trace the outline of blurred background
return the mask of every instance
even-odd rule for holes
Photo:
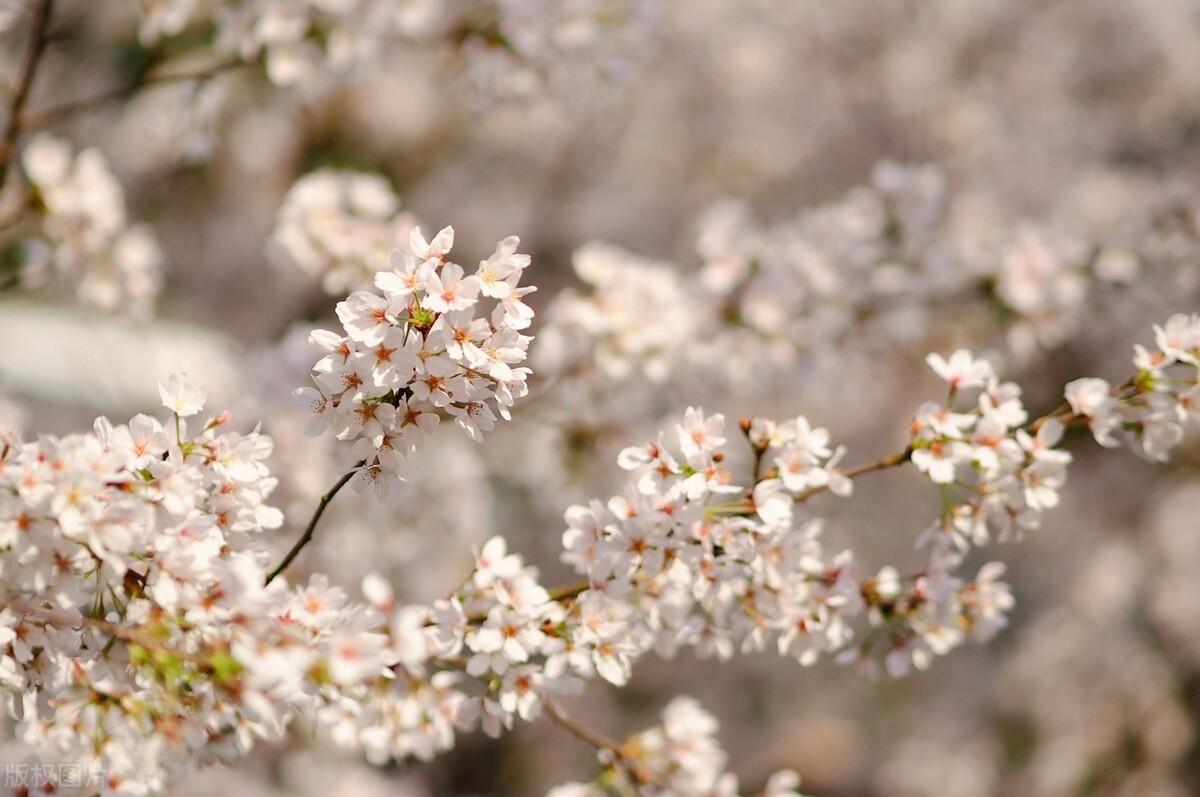
[[[912,410],[940,391],[922,356],[963,346],[991,356],[1037,416],[1056,407],[1063,383],[1086,374],[1124,381],[1131,348],[1171,312],[1197,310],[1200,270],[1200,4],[1192,0],[692,0],[208,2],[58,0],[14,163],[0,193],[0,427],[34,435],[86,428],[99,413],[119,419],[157,406],[156,381],[181,368],[210,387],[211,403],[275,437],[276,504],[288,515],[275,547],[285,551],[346,461],[328,438],[309,440],[289,395],[316,359],[304,340],[310,328],[335,324],[333,305],[407,245],[408,229],[455,225],[460,263],[487,256],[496,240],[514,232],[534,259],[525,281],[536,286],[532,394],[481,446],[446,427],[387,500],[342,492],[294,572],[324,571],[352,593],[368,571],[386,574],[403,600],[428,601],[453,588],[471,568],[471,546],[501,533],[554,583],[569,578],[557,558],[566,507],[620,490],[616,451],[649,438],[693,402],[731,417],[808,415],[862,463],[903,447]],[[1007,562],[1018,605],[1009,628],[987,647],[962,650],[901,681],[873,680],[827,661],[808,669],[776,656],[641,661],[629,689],[593,684],[574,712],[614,737],[651,725],[672,694],[692,694],[719,718],[732,766],[749,788],[780,767],[795,767],[812,795],[1187,795],[1200,793],[1200,447],[1188,442],[1167,467],[1100,450],[1083,434],[1067,443],[1076,458],[1063,504],[1026,541],[992,545],[984,554]],[[541,721],[494,740],[472,735],[436,762],[374,768],[298,726],[286,748],[259,751],[239,769],[198,772],[177,794],[528,795],[594,773],[593,751]],[[804,506],[869,565],[919,563],[912,544],[936,512],[936,489],[904,469],[863,479],[849,503],[822,496]],[[14,85],[32,19],[24,0],[0,0],[0,77]]]

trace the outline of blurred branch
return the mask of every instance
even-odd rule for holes
[[[245,65],[247,62],[240,59],[231,59],[201,68],[154,74],[146,74],[125,85],[111,88],[91,96],[69,101],[34,112],[28,113],[21,117],[21,125],[25,128],[37,128],[46,126],[83,112],[93,110],[109,103],[127,99],[147,86],[208,81],[224,73]]]
[[[559,586],[548,590],[549,599],[554,602],[563,603],[574,599],[591,588],[591,581],[585,580]],[[480,623],[487,619],[487,612],[476,612],[467,615],[467,623]]]
[[[100,617],[82,612],[78,613],[51,609],[21,601],[10,600],[0,605],[0,610],[10,610],[21,616],[19,621],[42,625],[49,625],[77,630],[90,627],[115,639],[142,647],[148,650],[166,652],[184,659],[190,658],[190,654],[169,649],[151,634],[133,629],[119,626]]]
[[[545,704],[545,711],[550,718],[578,739],[598,749],[607,751],[618,757],[622,755],[620,751],[620,744],[615,740],[611,739],[600,733],[589,729],[577,723],[564,714],[548,701]]]
[[[842,475],[850,479],[869,473],[899,466],[909,461],[913,449],[909,447],[902,451],[891,454],[878,460],[840,471]],[[795,502],[802,502],[814,495],[829,489],[828,484],[810,488],[798,493],[794,497]]]
[[[22,222],[27,212],[37,207],[37,202],[33,193],[26,186],[17,200],[9,211],[0,214],[0,233],[6,232],[10,228],[15,227]]]
[[[0,137],[0,190],[4,186],[8,168],[13,158],[17,140],[21,132],[23,121],[22,112],[31,92],[37,71],[49,41],[48,28],[55,0],[37,0],[34,7],[29,38],[18,81],[9,104],[7,117],[3,133]]]
[[[623,744],[599,732],[590,729],[578,723],[563,713],[547,700],[544,704],[545,713],[557,724],[569,733],[608,757],[612,760],[605,763],[611,768],[623,771],[638,794],[643,794],[642,785],[656,785],[654,775],[638,764],[635,756],[630,754],[627,744]]]

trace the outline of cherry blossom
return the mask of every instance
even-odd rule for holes
[[[1106,413],[1121,415],[1121,435],[1143,453],[1163,457],[1193,413],[1194,373],[1199,334],[1195,317],[1175,316],[1159,330],[1160,349],[1134,351],[1139,373],[1119,389],[1091,377],[1066,386],[1064,407],[1029,423],[1016,385],[999,382],[992,365],[965,352],[928,361],[954,384],[948,407],[929,402],[917,409],[906,450],[858,467],[840,465],[845,450],[805,418],[744,420],[735,438],[721,415],[689,407],[675,428],[618,454],[629,481],[621,495],[566,510],[562,559],[582,581],[551,589],[500,536],[479,547],[470,573],[445,599],[398,606],[391,585],[374,574],[364,579],[359,601],[318,573],[300,587],[275,578],[292,558],[268,574],[261,537],[284,522],[268,501],[278,483],[265,466],[273,445],[263,434],[229,431],[229,412],[200,421],[207,392],[176,373],[160,389],[168,420],[138,414],[125,425],[98,418],[92,433],[5,443],[0,460],[0,529],[12,567],[0,612],[0,684],[24,697],[16,717],[23,738],[43,751],[105,768],[113,792],[162,792],[183,769],[245,755],[260,741],[276,741],[301,716],[376,763],[409,756],[427,759],[454,746],[457,734],[479,728],[491,736],[544,715],[573,728],[558,704],[591,678],[625,686],[644,655],[672,656],[686,648],[719,660],[770,649],[807,667],[823,656],[899,678],[968,642],[985,643],[1005,627],[1016,600],[1000,561],[985,562],[971,577],[961,573],[968,550],[1037,529],[1064,489],[1071,455],[1058,447],[1067,424],[1097,426]],[[941,512],[918,541],[928,560],[916,574],[886,565],[871,573],[851,550],[825,551],[825,519],[805,512],[807,501],[826,491],[848,500],[857,477],[910,463],[927,474],[941,496]],[[716,721],[691,701],[678,698],[629,750],[584,731],[575,732],[597,744],[609,772],[656,794],[739,793],[715,739]],[[415,292],[395,316],[389,296],[347,302],[343,316],[357,322],[352,306],[375,308],[387,323],[348,324],[348,335],[318,334],[321,375],[374,356],[359,347],[366,336],[384,344],[402,323],[418,335],[434,326]],[[419,398],[365,402],[375,382],[363,376],[342,432],[376,446],[368,471],[383,470],[384,450],[409,447],[392,430],[423,426]],[[763,794],[794,795],[798,779],[787,772],[772,778]],[[418,248],[445,266],[449,234]],[[728,447],[747,448],[753,468],[737,476]],[[588,794],[596,787],[575,784],[555,792]],[[302,546],[336,489],[322,499]],[[142,746],[145,734],[165,730],[158,744]],[[416,357],[431,376],[433,355]]]
[[[489,318],[474,316],[482,279],[448,260],[454,237],[452,227],[444,228],[429,242],[415,226],[409,244],[412,254],[397,252],[393,260],[401,268],[375,275],[376,290],[356,290],[336,306],[345,335],[322,330],[314,331],[310,340],[326,354],[312,368],[315,386],[296,389],[295,395],[313,410],[307,429],[317,435],[332,426],[338,439],[351,442],[352,455],[360,462],[356,488],[374,487],[381,493],[440,418],[452,419],[474,440],[493,429],[498,418],[508,418],[511,404],[526,393],[529,370],[521,365],[532,338],[516,331],[527,326],[528,315],[510,312],[505,302],[496,303]],[[506,280],[514,288],[529,258],[516,254],[517,238],[502,240],[494,257],[481,262],[480,270],[494,269],[500,260],[507,264]]]
[[[163,257],[153,232],[145,225],[129,223],[124,193],[102,152],[92,147],[76,153],[68,141],[43,133],[27,143],[20,158],[26,177],[39,196],[40,223],[39,236],[25,241],[21,282],[32,289],[56,281],[72,286],[79,300],[108,312],[128,313],[141,318],[151,315],[161,286]]]

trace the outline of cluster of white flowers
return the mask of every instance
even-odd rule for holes
[[[649,261],[612,245],[593,243],[574,251],[572,261],[576,275],[590,288],[587,296],[568,288],[556,295],[539,337],[535,362],[539,370],[558,372],[580,367],[582,360],[608,378],[625,381],[641,376],[659,385],[668,378],[676,364],[679,349],[691,339],[692,330],[700,326],[703,319],[687,304],[688,290],[680,272],[669,264]]]
[[[453,744],[453,723],[473,728],[485,703],[453,688],[462,675],[445,669],[422,681],[425,663],[433,654],[453,655],[461,645],[434,624],[452,604],[395,609],[390,587],[376,575],[363,580],[367,603],[355,603],[319,573],[298,589],[266,579],[268,562],[258,532],[280,527],[283,515],[265,502],[277,485],[264,464],[273,446],[266,436],[226,431],[228,412],[207,419],[194,434],[188,425],[202,411],[206,393],[177,374],[159,391],[173,418],[165,423],[143,414],[118,427],[101,417],[92,433],[22,443],[8,434],[0,444],[0,565],[6,575],[0,596],[0,684],[13,696],[10,705],[21,740],[41,752],[104,774],[103,792],[118,794],[162,793],[181,770],[211,761],[233,762],[261,740],[278,741],[291,720],[300,715],[378,761],[415,754],[427,758]],[[530,716],[528,683],[514,674],[487,705],[493,717]]]
[[[719,726],[717,720],[692,698],[676,697],[663,709],[661,724],[631,736],[618,750],[601,749],[598,760],[606,767],[602,777],[591,783],[569,783],[553,789],[547,797],[605,797],[615,791],[628,791],[652,797],[737,797],[740,793],[737,775],[726,771],[728,756],[716,737]],[[755,797],[799,797],[800,777],[794,772],[785,770],[773,774]]]
[[[953,578],[948,568],[918,576],[908,590],[893,567],[861,579],[850,551],[826,558],[820,543],[821,520],[795,525],[793,503],[822,488],[847,496],[852,485],[835,467],[842,451],[829,448],[827,433],[798,418],[778,425],[761,419],[745,423],[745,431],[761,462],[775,464],[750,490],[732,484],[732,475],[722,467],[723,419],[691,409],[676,430],[681,457],[671,455],[664,440],[621,452],[620,463],[634,474],[628,496],[568,509],[563,558],[586,580],[554,591],[542,587],[536,570],[508,551],[504,538],[493,537],[478,551],[474,572],[447,600],[399,611],[392,623],[392,637],[410,675],[373,697],[372,710],[347,710],[342,736],[366,747],[374,761],[411,754],[428,756],[453,744],[454,729],[480,724],[489,735],[540,715],[546,700],[576,691],[580,679],[600,677],[618,686],[628,682],[636,658],[651,652],[669,657],[685,646],[722,658],[775,645],[781,653],[811,665],[822,652],[844,651],[845,659],[865,658],[875,638],[885,638],[889,670],[899,676],[910,661],[927,664],[927,651],[945,652],[966,639],[985,639],[998,629],[1011,602],[998,565],[987,565],[973,582]],[[877,631],[859,648],[846,647],[854,635],[852,621],[865,615]],[[468,698],[461,675],[460,669],[487,686],[484,694]]]
[[[22,283],[32,288],[51,277],[50,271],[65,283],[72,284],[79,300],[103,309],[145,316],[151,313],[161,285],[162,256],[155,237],[147,226],[129,224],[122,190],[100,151],[91,148],[76,154],[67,142],[44,133],[31,141],[23,150],[21,162],[41,215],[40,237],[26,241]]]
[[[491,447],[479,446],[449,424],[435,432],[420,450],[420,467],[407,469],[405,486],[381,502],[372,494],[340,493],[324,512],[307,554],[287,569],[292,580],[303,580],[317,570],[336,584],[354,585],[373,572],[395,585],[398,601],[419,601],[440,593],[462,576],[470,550],[494,534],[499,521],[495,490],[485,460]],[[262,431],[271,437],[275,446],[271,469],[281,483],[273,498],[288,519],[309,517],[313,511],[313,497],[325,493],[345,469],[347,455],[342,442],[331,435],[314,438],[304,434],[310,417],[309,407],[295,403],[290,393],[310,372],[313,359],[309,321],[294,324],[281,340],[250,351],[242,360],[239,400],[231,409],[237,417],[262,418]],[[296,541],[276,538],[276,554],[280,555]],[[362,557],[363,550],[373,551],[371,557]]]
[[[349,71],[377,58],[386,43],[399,37],[419,37],[432,35],[441,28],[442,8],[438,0],[402,4],[385,0],[301,0],[297,3],[278,0],[156,0],[148,4],[139,30],[143,44],[155,44],[164,38],[186,32],[190,27],[215,27],[217,50],[249,61],[263,55],[270,80],[279,86],[293,86],[317,82],[324,69],[335,73]]]
[[[276,485],[263,463],[272,450],[268,438],[226,431],[227,415],[217,415],[189,434],[189,422],[202,408],[205,393],[176,375],[162,390],[164,403],[175,412],[173,425],[142,414],[117,427],[100,417],[92,433],[43,438],[27,444],[8,438],[0,448],[0,519],[4,656],[0,657],[3,685],[14,696],[9,705],[23,741],[64,761],[83,761],[106,773],[105,793],[160,791],[168,773],[180,767],[242,753],[256,737],[278,738],[291,694],[270,670],[293,647],[315,652],[316,625],[285,621],[290,603],[282,586],[264,590],[262,561],[245,544],[258,532],[279,527],[283,516],[265,502]]]
[[[216,49],[248,60],[264,55],[269,78],[279,86],[295,86],[316,83],[324,73],[345,74],[381,59],[395,43],[439,44],[461,48],[467,60],[467,74],[473,84],[495,96],[527,96],[540,87],[562,88],[586,78],[593,82],[625,79],[641,55],[658,19],[658,0],[475,0],[471,2],[370,0],[155,0],[149,3],[140,30],[142,42],[150,44],[202,24],[216,26]]]
[[[873,577],[863,577],[850,550],[831,556],[822,551],[822,519],[797,520],[795,505],[821,489],[848,496],[853,484],[836,466],[844,450],[830,450],[827,431],[812,428],[803,416],[781,424],[758,418],[743,425],[760,461],[773,465],[748,488],[732,485],[732,475],[722,468],[723,418],[691,410],[676,431],[683,460],[673,457],[661,439],[645,447],[623,451],[620,462],[635,475],[627,497],[568,510],[564,560],[588,577],[591,587],[578,598],[580,608],[623,624],[623,668],[617,679],[601,672],[608,680],[621,684],[634,657],[651,650],[668,656],[683,646],[694,646],[700,656],[731,657],[737,651],[762,650],[770,644],[807,667],[823,653],[838,653],[841,661],[865,660],[881,650],[892,674],[903,674],[902,660],[918,649],[945,653],[968,638],[981,642],[1003,623],[1004,585],[993,583],[1001,571],[991,565],[970,583],[951,575],[951,562],[904,580],[889,566]],[[855,621],[865,615],[872,629],[860,646],[852,647]],[[929,659],[918,652],[916,660],[923,666]]]
[[[988,264],[987,268],[995,268],[994,285],[996,297],[1017,316],[1008,333],[1017,351],[1030,351],[1036,344],[1053,348],[1075,332],[1081,320],[1089,287],[1089,277],[1085,269],[1091,254],[1087,243],[1077,237],[1023,223],[1000,249],[997,262]]]
[[[621,451],[617,462],[632,475],[624,495],[567,510],[563,558],[584,580],[552,590],[497,536],[477,550],[473,572],[446,599],[398,607],[391,586],[377,574],[365,577],[359,604],[319,573],[298,589],[268,578],[260,531],[280,527],[283,515],[266,503],[277,484],[264,465],[273,444],[262,434],[226,431],[227,412],[188,432],[206,393],[176,374],[159,392],[172,417],[168,424],[142,414],[117,427],[101,417],[92,433],[22,443],[10,432],[0,442],[0,565],[6,574],[0,597],[0,685],[10,692],[20,737],[33,748],[102,769],[113,793],[160,792],[172,774],[194,763],[238,758],[300,717],[379,764],[411,756],[427,759],[454,746],[457,732],[479,728],[492,736],[545,712],[566,723],[555,702],[595,677],[624,686],[639,656],[671,656],[684,647],[722,659],[771,647],[807,666],[826,653],[898,676],[967,641],[986,641],[1004,626],[1013,601],[999,562],[986,563],[970,581],[956,575],[970,545],[1037,525],[1042,511],[1056,505],[1070,455],[1053,449],[1065,424],[1087,422],[1106,444],[1117,411],[1131,436],[1178,439],[1146,431],[1167,410],[1177,426],[1191,410],[1195,381],[1168,378],[1168,366],[1195,367],[1200,348],[1200,318],[1181,315],[1156,328],[1158,352],[1137,349],[1138,378],[1104,398],[1085,380],[1067,388],[1072,405],[1028,424],[1016,385],[999,382],[990,364],[963,351],[927,361],[950,386],[947,405],[926,404],[917,411],[908,449],[867,466],[839,468],[844,451],[801,416],[779,423],[758,418],[740,424],[754,464],[748,487],[738,486],[726,464],[724,417],[689,408],[672,436]],[[467,360],[466,346],[514,331],[516,280],[527,261],[508,238],[471,278],[446,258],[452,238],[448,229],[428,243],[416,231],[402,271],[380,274],[380,293],[358,292],[338,306],[348,333],[315,370],[319,384],[355,385],[318,401],[358,438],[368,480],[391,468],[388,452],[411,444],[401,413],[432,416],[462,400],[467,378],[491,360]],[[852,552],[824,553],[820,518],[799,519],[797,507],[821,491],[849,497],[854,477],[910,461],[942,490],[942,515],[925,537],[932,550],[925,570],[906,577],[890,566],[864,577]],[[592,795],[610,777],[657,795],[738,794],[713,735],[717,724],[690,701],[676,701],[657,727],[622,744],[599,744],[608,771],[599,785],[565,785],[556,795]],[[448,332],[456,304],[508,285],[490,325],[463,318],[463,336]],[[781,772],[762,795],[794,795],[796,776]],[[979,391],[971,410],[956,412],[952,405],[968,391]],[[411,355],[402,363],[375,356],[381,346]],[[390,366],[406,374],[393,385],[375,381]],[[493,377],[491,401],[507,385],[525,384]]]
[[[548,650],[551,640],[542,630],[553,625],[550,613],[559,609],[537,582],[537,570],[525,567],[519,555],[507,555],[502,538],[493,538],[479,551],[476,570],[461,592],[427,606],[405,606],[393,611],[388,633],[397,658],[392,668],[396,675],[376,684],[360,701],[330,705],[323,720],[331,725],[335,739],[361,750],[376,763],[413,756],[426,760],[454,746],[456,731],[480,727],[492,737],[511,727],[516,718],[531,720],[539,716],[545,696],[559,688],[569,689],[572,684],[545,676],[529,661]],[[376,605],[387,608],[393,603],[390,588],[381,580],[368,576],[363,589]],[[490,610],[476,609],[491,601]],[[461,658],[463,651],[471,654],[470,660]]]
[[[399,211],[399,200],[383,177],[365,173],[324,169],[302,177],[289,191],[278,213],[274,239],[294,265],[307,275],[320,278],[323,289],[331,295],[343,296],[351,291],[370,287],[376,273],[390,269],[389,251],[407,248],[411,233],[417,222],[411,214]]]
[[[578,96],[578,87],[587,85],[594,94],[606,87],[626,84],[650,50],[660,20],[662,0],[490,0],[456,22],[458,29],[473,31],[464,43],[468,81],[487,96],[524,98],[546,88],[563,97]],[[479,19],[489,20],[480,28]]]
[[[1057,506],[1071,455],[1055,448],[1062,436],[1063,424],[1053,417],[1025,428],[1028,415],[1021,400],[1021,388],[1014,383],[999,382],[989,361],[974,358],[967,350],[957,350],[947,360],[933,353],[926,359],[930,366],[950,387],[947,403],[927,402],[918,408],[911,427],[911,460],[941,490],[946,511],[927,537],[942,551],[964,550],[973,542],[980,545],[994,536],[1003,539],[1040,526],[1043,511]],[[965,392],[977,393],[971,407],[961,412],[954,410],[955,401]]]
[[[475,440],[494,427],[498,416],[509,419],[509,406],[527,392],[528,368],[521,366],[532,338],[520,332],[530,326],[534,312],[522,299],[536,288],[518,286],[530,256],[516,252],[520,241],[514,236],[504,239],[472,275],[448,259],[455,233],[447,226],[428,242],[415,227],[411,234],[410,251],[393,253],[394,270],[377,273],[374,291],[357,290],[336,306],[345,335],[317,329],[310,340],[326,354],[313,367],[314,387],[298,388],[295,394],[313,410],[309,431],[315,437],[331,426],[339,439],[353,442],[353,457],[360,461],[354,483],[360,489],[371,483],[382,493],[400,470],[405,459],[445,416],[450,417]],[[494,301],[490,316],[477,316],[483,309],[481,299]]]
[[[1150,459],[1161,462],[1166,461],[1169,452],[1183,440],[1186,422],[1200,413],[1200,388],[1197,377],[1200,370],[1200,315],[1177,314],[1154,328],[1156,349],[1152,351],[1136,345],[1133,362],[1138,374],[1127,383],[1115,389],[1104,379],[1086,378],[1073,381],[1066,388],[1066,397],[1072,412],[1086,420],[1097,442],[1107,447],[1119,446],[1119,438],[1125,438],[1130,446]]]
[[[877,169],[872,187],[854,189],[842,200],[805,211],[795,219],[767,228],[755,222],[744,203],[726,202],[714,206],[700,219],[697,247],[702,262],[697,280],[680,279],[679,269],[669,264],[653,264],[610,247],[604,270],[576,268],[593,289],[584,295],[564,291],[551,306],[536,354],[554,371],[590,373],[598,366],[606,376],[641,373],[658,383],[676,381],[699,369],[724,371],[734,384],[754,372],[760,382],[763,362],[776,366],[794,363],[798,356],[825,351],[852,330],[856,339],[888,340],[909,335],[920,322],[911,309],[930,293],[940,296],[956,289],[952,274],[939,271],[942,258],[927,254],[937,244],[935,230],[944,217],[945,187],[941,174],[931,168],[904,168],[884,163]],[[630,295],[636,296],[639,324],[622,323]],[[673,323],[678,317],[707,333],[691,336],[688,327]],[[873,335],[864,325],[880,325],[885,335]]]
[[[1006,217],[999,209],[980,209],[972,193],[950,194],[940,170],[880,163],[870,184],[773,226],[758,224],[744,204],[724,201],[700,218],[697,245],[700,261],[698,279],[680,278],[680,269],[600,244],[590,244],[577,255],[576,270],[588,287],[587,292],[563,291],[551,304],[534,355],[540,373],[607,383],[563,390],[573,408],[581,396],[611,396],[610,380],[678,385],[702,373],[731,383],[762,385],[765,370],[781,375],[806,372],[793,367],[800,359],[819,364],[830,352],[924,342],[971,307],[994,319],[1015,355],[1026,357],[1039,347],[1058,346],[1081,327],[1098,286],[1131,285],[1145,279],[1151,263],[1164,274],[1190,272],[1200,249],[1195,229],[1176,221],[1195,215],[1194,200],[1180,199],[1153,206],[1107,238],[1097,239]]]
[[[412,756],[427,759],[454,746],[456,732],[480,728],[492,737],[512,727],[516,719],[535,720],[546,708],[546,702],[578,690],[578,676],[591,677],[597,674],[623,684],[629,670],[622,635],[632,630],[617,617],[600,613],[596,604],[578,611],[578,602],[590,600],[571,589],[555,595],[539,585],[537,571],[507,549],[504,539],[494,536],[477,553],[475,571],[451,597],[428,606],[408,606],[393,610],[385,650],[392,651],[389,673],[360,692],[344,691],[340,702],[329,702],[319,718],[343,744],[362,749],[371,761],[380,763]],[[690,700],[675,700],[664,715],[664,726],[638,735],[620,750],[605,748],[608,763],[658,795],[736,794],[736,778],[724,772],[726,757],[715,741],[716,722]],[[379,579],[367,578],[363,589],[376,607],[386,610],[392,607],[391,590]],[[799,782],[792,772],[775,775],[766,794],[788,796]],[[572,785],[554,793],[570,794],[584,786]]]

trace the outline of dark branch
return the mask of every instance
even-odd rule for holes
[[[239,59],[230,59],[200,69],[144,75],[126,85],[114,87],[91,96],[77,99],[25,114],[21,119],[21,126],[26,129],[44,127],[79,113],[95,109],[109,103],[127,99],[146,86],[191,82],[204,82],[247,63]]]
[[[0,190],[4,186],[8,168],[13,158],[23,122],[23,110],[31,92],[38,69],[49,42],[48,30],[55,0],[39,0],[34,6],[30,34],[17,84],[11,98],[3,132],[0,136]]]
[[[284,571],[313,538],[317,526],[326,508],[336,495],[367,462],[362,460],[344,474],[340,478],[327,493],[322,496],[302,535],[288,552],[276,568],[266,578],[264,583],[268,585]]]

